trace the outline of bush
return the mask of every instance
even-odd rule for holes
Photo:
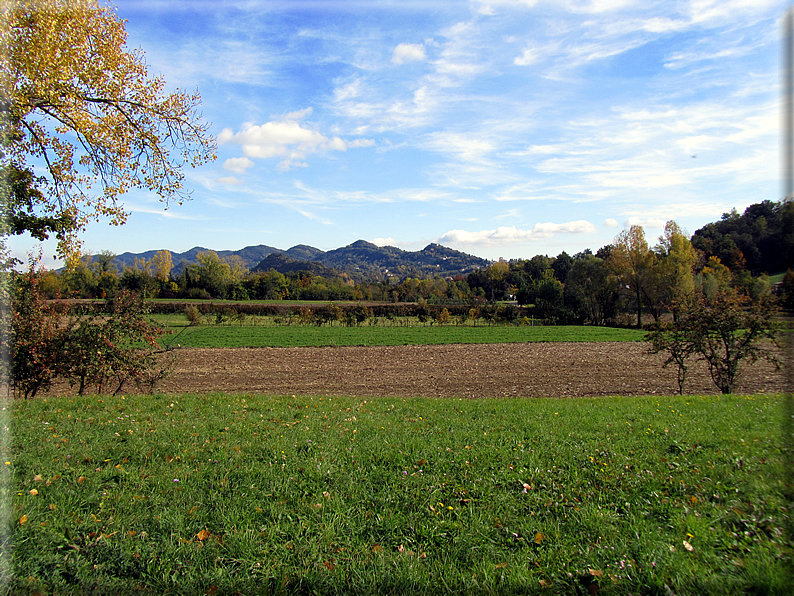
[[[200,325],[202,321],[202,314],[200,310],[194,305],[187,304],[185,307],[184,313],[187,320],[191,326]]]
[[[107,301],[104,309],[66,310],[45,301],[38,287],[39,275],[32,263],[29,271],[17,277],[12,310],[12,379],[14,391],[28,398],[50,387],[53,380],[58,377],[64,378],[72,385],[78,385],[78,391],[82,396],[89,387],[95,387],[98,394],[111,384],[117,394],[128,381],[151,387],[168,372],[158,359],[159,346],[157,340],[165,330],[144,318],[147,312],[143,298],[126,290],[118,291],[113,299]]]

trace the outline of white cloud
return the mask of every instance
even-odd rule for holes
[[[594,232],[596,228],[593,224],[585,220],[580,220],[560,224],[550,223],[538,223],[530,230],[519,229],[514,226],[501,226],[493,230],[486,230],[471,232],[464,230],[452,230],[447,232],[440,237],[439,242],[460,245],[486,246],[515,244],[523,242],[549,238],[557,233],[585,234]]]
[[[496,147],[495,143],[489,139],[473,134],[467,134],[448,132],[438,132],[430,134],[427,148],[440,152],[457,156],[460,159],[466,161],[479,161],[483,159],[484,155],[493,151]]]
[[[233,176],[227,177],[220,177],[216,179],[216,182],[229,185],[243,185],[244,183],[243,181]]]
[[[225,161],[223,165],[223,168],[238,174],[244,174],[246,169],[253,167],[255,165],[253,161],[245,157],[240,158],[230,158]]]
[[[636,225],[642,226],[644,228],[663,229],[666,223],[665,219],[652,218],[630,217],[623,223],[626,228]]]
[[[385,238],[374,238],[371,242],[378,246],[396,246],[397,242],[394,238],[390,237]]]
[[[351,148],[366,147],[373,146],[376,144],[374,139],[357,139],[347,143],[347,147]]]
[[[514,64],[520,66],[525,66],[530,65],[536,62],[539,57],[539,53],[536,49],[532,48],[526,48],[522,54],[514,59]]]
[[[312,113],[312,108],[289,113],[279,120],[274,120],[261,125],[250,124],[237,133],[227,128],[223,129],[217,138],[219,144],[240,144],[245,158],[235,158],[231,165],[238,168],[244,166],[246,158],[266,159],[277,157],[282,159],[276,167],[281,171],[288,170],[292,167],[305,167],[307,164],[301,160],[314,153],[330,151],[346,151],[348,144],[338,136],[328,137],[317,131],[303,126],[299,121]],[[353,141],[352,147],[367,146],[375,142],[365,139]]]
[[[614,228],[618,227],[618,221],[612,218],[608,218],[603,221],[604,227],[612,228]]]
[[[424,46],[419,44],[415,44],[401,43],[394,49],[392,59],[391,58],[392,63],[399,65],[409,62],[416,61],[423,61],[427,59]]]

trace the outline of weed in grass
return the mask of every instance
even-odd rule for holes
[[[757,396],[485,401],[287,397],[212,394],[170,397],[66,398],[14,402],[15,445],[3,457],[13,475],[14,574],[11,591],[53,593],[344,593],[577,593],[597,584],[601,593],[783,593],[787,587],[786,563],[791,556],[782,533],[784,513],[776,441],[781,398]]]

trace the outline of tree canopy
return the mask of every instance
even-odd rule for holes
[[[3,118],[2,169],[15,184],[5,202],[10,234],[28,232],[42,240],[52,233],[58,238],[58,253],[72,263],[79,250],[78,234],[88,222],[106,218],[115,226],[124,223],[128,214],[118,200],[131,187],[156,192],[167,207],[172,202],[180,203],[189,195],[184,186],[183,166],[194,167],[215,158],[215,142],[198,110],[201,102],[198,92],[167,91],[163,77],[149,77],[142,50],[127,50],[125,24],[112,9],[99,5],[98,0],[14,0],[8,9],[0,13],[0,34],[4,52],[0,58],[0,108]]]

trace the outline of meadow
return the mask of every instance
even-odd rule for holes
[[[65,397],[11,402],[13,443],[3,455],[3,470],[12,482],[13,567],[6,588],[18,594],[594,594],[789,594],[791,552],[786,545],[787,510],[779,443],[783,397],[767,395],[506,400],[408,399],[194,394],[165,396]]]
[[[643,330],[589,326],[530,326],[473,324],[461,325],[422,325],[414,321],[398,321],[392,324],[365,324],[360,326],[330,325],[282,325],[273,323],[273,317],[252,317],[243,324],[210,324],[189,326],[181,316],[157,315],[152,318],[171,332],[162,339],[165,345],[177,344],[184,347],[295,347],[423,345],[549,342],[642,341],[644,334]]]

